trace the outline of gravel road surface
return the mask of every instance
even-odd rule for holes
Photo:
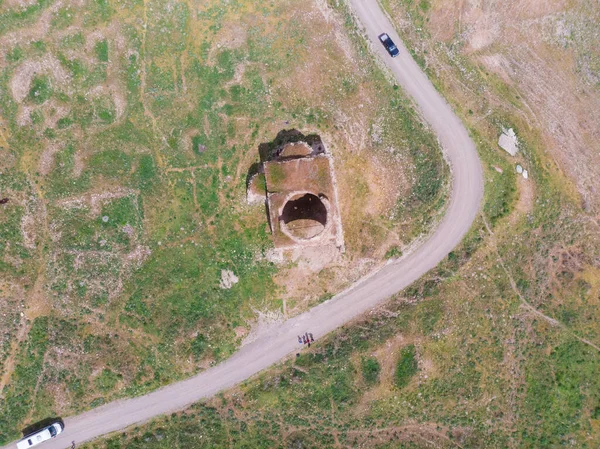
[[[147,421],[154,417],[182,409],[193,403],[239,383],[299,350],[296,336],[310,330],[317,339],[323,336],[373,308],[409,285],[438,264],[461,240],[470,228],[479,210],[483,194],[483,182],[482,169],[475,147],[462,123],[413,60],[376,0],[348,0],[370,40],[374,52],[378,53],[403,88],[414,100],[422,115],[437,135],[452,169],[453,181],[447,212],[436,230],[422,245],[399,261],[388,265],[348,290],[302,314],[285,322],[265,336],[243,347],[228,360],[189,379],[173,384],[141,397],[113,402],[85,413],[65,419],[65,431],[55,439],[39,446],[45,449],[61,449],[71,447],[71,441],[79,443]],[[387,32],[399,47],[400,54],[392,60],[379,42],[378,35]],[[17,447],[14,443],[5,447]]]

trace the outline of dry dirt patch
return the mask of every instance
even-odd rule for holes
[[[24,62],[16,69],[10,84],[11,91],[14,99],[19,103],[23,102],[29,92],[33,78],[37,75],[44,74],[51,76],[56,83],[61,86],[66,86],[70,79],[70,76],[62,66],[59,60],[54,55],[46,54],[40,58],[28,60]]]
[[[591,50],[597,40],[597,24],[595,34],[586,24],[598,16],[598,10],[583,2],[572,3],[563,0],[499,2],[490,3],[460,0],[434,0],[429,15],[427,28],[431,31],[432,41],[422,43],[432,47],[441,40],[454,45],[446,54],[460,66],[458,55],[469,57],[487,72],[498,74],[507,84],[517,88],[521,95],[521,100],[530,114],[528,120],[542,131],[543,143],[563,170],[575,184],[586,206],[591,210],[600,211],[600,197],[597,193],[597,181],[600,177],[600,145],[596,131],[600,126],[600,97],[589,73],[589,61],[600,58],[600,53]],[[443,58],[436,59],[428,57],[430,63],[444,65]],[[448,79],[449,84],[456,84],[456,80]]]

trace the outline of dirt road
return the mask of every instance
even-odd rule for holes
[[[65,418],[66,430],[54,440],[43,445],[44,449],[60,449],[70,447],[72,441],[80,443],[183,408],[203,398],[209,397],[246,379],[300,349],[296,336],[310,330],[316,338],[321,337],[374,307],[410,284],[435,266],[458,244],[469,229],[478,212],[483,194],[482,170],[475,147],[463,125],[410,56],[375,0],[349,0],[366,32],[375,52],[379,53],[405,91],[414,99],[423,116],[438,136],[452,169],[453,177],[452,190],[446,215],[434,233],[420,247],[400,261],[390,264],[347,291],[299,316],[288,320],[269,334],[243,347],[228,360],[192,378],[166,387],[141,397],[114,402],[77,416]],[[386,31],[399,46],[400,54],[395,60],[388,56],[376,36]]]

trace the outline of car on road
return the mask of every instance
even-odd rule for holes
[[[55,437],[63,431],[64,427],[62,423],[57,421],[53,423],[48,426],[41,429],[25,437],[17,442],[17,449],[26,449],[37,445],[41,443],[51,439]]]
[[[399,53],[399,51],[397,47],[388,34],[384,33],[380,35],[379,34],[379,39],[390,55],[392,57],[396,57]]]

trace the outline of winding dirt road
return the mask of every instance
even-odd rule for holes
[[[141,397],[113,402],[80,415],[65,419],[65,431],[54,440],[42,445],[43,449],[61,449],[70,447],[72,441],[79,443],[147,421],[154,417],[182,409],[193,403],[239,383],[279,361],[300,348],[296,336],[309,330],[317,337],[321,337],[373,308],[409,285],[438,264],[461,240],[470,228],[479,210],[483,194],[483,179],[481,166],[475,147],[462,123],[413,60],[379,6],[376,0],[349,0],[372,45],[374,51],[379,53],[401,86],[414,100],[424,118],[438,136],[452,169],[453,183],[446,215],[430,238],[414,251],[402,259],[386,266],[351,289],[284,323],[265,336],[243,347],[228,360],[187,380],[173,384]],[[378,35],[386,31],[399,46],[400,55],[393,59],[389,57],[378,40]]]

